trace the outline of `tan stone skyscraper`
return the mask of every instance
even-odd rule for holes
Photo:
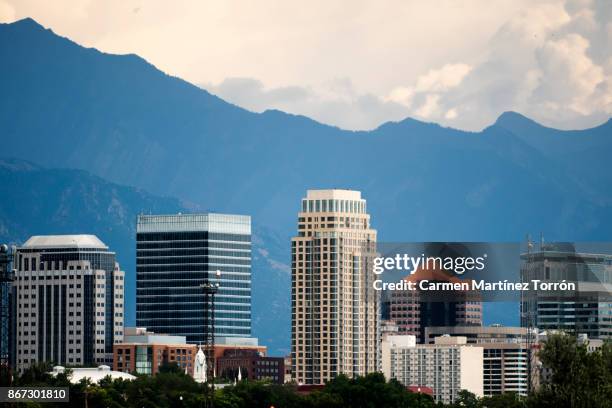
[[[308,190],[298,215],[298,235],[292,239],[292,377],[300,384],[320,384],[340,374],[345,374],[351,377],[377,371],[378,342],[377,329],[379,309],[379,293],[373,289],[374,275],[370,266],[376,250],[376,231],[370,228],[370,217],[366,210],[366,202],[358,191],[342,190]]]

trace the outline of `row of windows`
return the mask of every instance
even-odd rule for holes
[[[138,312],[138,318],[145,319],[154,319],[158,322],[158,319],[202,319],[205,314],[203,310],[197,311],[173,312],[164,311],[150,312]],[[231,312],[220,310],[225,308],[217,308],[215,311],[215,320],[226,318],[227,319],[250,319],[250,312]]]
[[[181,280],[203,282],[210,278],[215,277],[215,282],[218,280],[215,276],[216,272],[214,271],[194,271],[178,273],[165,271],[166,272],[137,272],[137,283],[147,281],[164,281],[168,282]],[[229,281],[251,281],[251,275],[248,273],[243,273],[229,272],[223,270],[220,282]]]
[[[170,257],[157,257],[137,258],[137,266],[154,265],[169,265],[198,264],[202,265],[207,264],[222,264],[243,265],[250,266],[251,262],[250,258],[245,259],[243,258],[237,258],[229,257],[225,258],[204,256],[176,257],[172,256]]]
[[[150,241],[168,241],[191,240],[200,240],[204,241],[211,240],[224,241],[247,242],[251,242],[251,236],[248,234],[238,234],[216,233],[205,231],[185,231],[183,232],[157,232],[137,233],[137,241],[138,243]]]
[[[235,250],[211,250],[208,248],[180,249],[173,248],[162,250],[158,249],[152,250],[137,250],[137,258],[154,257],[183,256],[210,256],[235,257],[250,258],[250,250],[239,251]]]
[[[187,249],[192,248],[196,249],[201,248],[207,248],[211,250],[221,250],[225,249],[229,250],[234,249],[234,250],[251,251],[251,242],[237,242],[217,241],[203,240],[181,241],[175,240],[173,241],[169,241],[137,242],[136,247],[137,251],[158,250]]]
[[[163,289],[137,288],[137,297],[146,296],[160,296],[193,295],[202,296],[203,294],[202,289],[198,287],[194,288],[167,288]],[[227,289],[222,286],[217,293],[216,299],[218,299],[224,295],[247,296],[250,298],[250,287],[244,288]]]
[[[80,250],[61,253],[47,253],[41,252],[40,259],[41,269],[62,269],[62,266],[66,267],[69,262],[89,262],[92,269],[97,269],[111,271],[114,269],[115,261],[115,257],[114,253],[105,252],[91,253]],[[23,256],[20,249],[18,255],[18,270],[33,268],[31,269],[36,271],[37,267],[36,257],[31,258]]]
[[[366,204],[365,200],[340,200],[334,199],[314,200],[302,199],[302,212],[336,212],[359,213],[366,213]]]
[[[195,287],[199,289],[199,285],[205,281],[199,280],[149,280],[137,281],[137,289],[154,288],[191,288]],[[250,280],[244,281],[214,280],[220,283],[220,287],[229,288],[250,288],[251,284]],[[200,294],[202,291],[200,288]]]
[[[250,273],[250,266],[230,266],[226,264],[176,264],[178,265],[167,266],[169,265],[161,266],[137,265],[137,272],[214,272],[217,268],[221,269],[222,273],[227,272],[235,272]]]
[[[175,297],[167,296],[173,300],[164,299],[162,301],[154,296],[150,297],[142,297],[137,294],[137,307],[139,311],[145,303],[156,305],[160,310],[164,310],[172,305],[169,304],[174,302],[176,299]],[[250,304],[251,302],[250,295],[245,295],[243,291],[242,296],[223,296],[219,293],[215,298],[215,304],[223,303],[236,304]],[[182,301],[191,305],[204,305],[199,300],[203,298],[201,293],[197,295],[193,295],[191,299],[187,298],[182,300]],[[192,298],[193,302],[189,302]],[[187,295],[181,295],[185,297]]]
[[[203,329],[204,325],[202,324],[198,324],[192,320],[184,322],[180,321],[167,322],[169,324],[164,324],[165,322],[154,321],[150,325],[153,331],[158,332],[156,331],[167,333],[175,333],[179,330],[183,332],[187,329],[191,328],[197,330]],[[215,326],[233,328],[250,328],[250,321],[231,320],[223,319],[215,319]]]
[[[203,302],[195,302],[187,303],[181,302],[183,303],[173,303],[162,306],[158,303],[137,303],[137,312],[138,316],[145,316],[149,313],[169,312],[174,313],[183,313],[195,311],[196,315],[201,313],[203,310]],[[215,301],[216,310],[239,311],[250,312],[251,308],[250,305],[232,304]]]

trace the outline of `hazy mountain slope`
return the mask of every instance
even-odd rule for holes
[[[19,160],[0,160],[0,180],[11,198],[0,200],[0,242],[23,243],[30,235],[45,234],[69,234],[88,233],[95,234],[116,253],[122,268],[126,273],[126,296],[127,324],[135,325],[135,251],[136,217],[138,213],[173,213],[190,211],[178,199],[155,196],[140,190],[111,183],[80,170],[58,169],[47,169]],[[290,274],[287,263],[283,263],[289,248],[274,233],[255,225],[253,236],[253,331],[274,354],[286,354],[288,350],[290,326],[288,309],[290,292]]]
[[[498,118],[494,126],[503,128],[516,135],[529,145],[539,150],[551,160],[564,165],[571,174],[593,195],[596,200],[610,204],[610,192],[612,185],[612,171],[610,171],[610,155],[612,151],[612,119],[601,125],[586,131],[564,131],[545,127],[519,114],[512,112],[506,112]]]

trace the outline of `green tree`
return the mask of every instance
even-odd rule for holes
[[[567,334],[550,335],[539,354],[540,359],[545,370],[550,370],[550,380],[542,385],[541,389],[530,397],[529,401],[531,406],[554,407],[612,407],[612,352],[610,343],[606,343],[599,349],[589,353],[586,345],[578,343],[575,336]]]
[[[479,400],[479,407],[486,408],[523,408],[524,404],[523,400],[515,393],[510,392],[502,394],[489,397],[484,397]]]

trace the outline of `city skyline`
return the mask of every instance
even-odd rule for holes
[[[606,407],[612,403],[612,52],[612,10],[608,0],[409,0],[312,2],[187,0],[169,3],[158,0],[0,0],[0,131],[4,155],[0,154],[0,373],[0,401],[34,406],[139,407],[415,407]]]
[[[298,233],[292,240],[292,332],[291,377],[299,386],[322,384],[342,374],[355,377],[381,371],[387,379],[395,378],[407,387],[427,387],[436,401],[452,403],[458,399],[460,390],[466,390],[478,397],[491,397],[513,391],[524,397],[549,380],[535,353],[541,341],[558,330],[569,328],[564,320],[540,325],[541,315],[550,321],[550,298],[543,302],[547,309],[537,315],[536,325],[523,321],[521,327],[483,326],[480,306],[468,317],[469,302],[455,310],[446,308],[425,322],[393,312],[416,310],[414,297],[400,299],[401,308],[390,307],[390,320],[381,325],[381,300],[373,289],[374,274],[371,269],[376,251],[376,230],[371,229],[366,202],[358,191],[335,190],[308,190],[298,213]],[[139,329],[124,326],[123,305],[123,274],[108,247],[93,235],[33,236],[14,252],[17,276],[13,297],[16,306],[15,367],[20,373],[35,362],[50,361],[65,365],[114,364],[113,376],[132,371],[153,376],[164,365],[172,363],[193,377],[197,342],[169,330],[153,333],[144,328],[164,328],[154,323],[138,322]],[[169,257],[193,257],[190,251],[200,248],[203,242],[225,242],[237,233],[250,237],[250,217],[224,214],[139,215],[137,221],[138,260],[156,259],[139,265],[172,265],[161,261]],[[222,325],[213,347],[210,375],[229,381],[244,379],[267,379],[281,385],[287,380],[286,357],[266,357],[266,347],[253,339],[224,334]],[[528,242],[529,251],[520,255],[525,262],[522,272],[546,281],[562,278],[610,285],[612,255],[578,253],[574,245],[542,242],[537,252]],[[88,274],[91,268],[96,279],[94,293],[83,299],[114,299],[110,311],[102,303],[96,303],[95,323],[114,332],[98,330],[90,337],[78,330],[74,347],[66,325],[49,324],[48,319],[71,310],[77,316],[81,316],[81,302],[68,308],[66,287],[81,288],[79,273]],[[610,335],[604,317],[585,326],[576,319],[574,329],[580,341],[589,345],[589,351],[597,350]],[[37,282],[38,308],[33,312],[22,303],[30,292],[27,280],[42,280],[50,276],[60,282]],[[22,325],[29,326],[32,318],[47,325],[36,335],[24,334]],[[184,294],[166,305],[174,308],[186,301]],[[606,313],[606,306],[607,298],[601,298],[599,313]],[[439,279],[416,271],[416,279]],[[435,244],[438,253],[450,255],[445,247]],[[112,273],[95,270],[112,264]],[[94,344],[107,346],[87,351]],[[206,315],[199,309],[197,320]],[[226,287],[220,286],[220,295],[225,294]],[[339,274],[345,282],[338,286]],[[69,253],[84,254],[73,258]],[[205,262],[210,273],[210,259]],[[39,351],[30,354],[31,346]],[[76,280],[68,274],[74,270]]]

